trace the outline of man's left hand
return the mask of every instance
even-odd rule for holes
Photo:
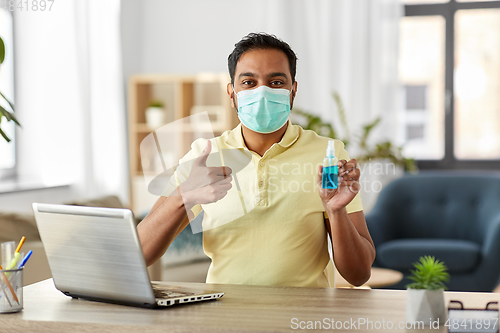
[[[322,170],[324,168],[320,165],[318,169],[317,180],[320,198],[322,199],[323,206],[328,210],[337,211],[343,208],[352,201],[356,194],[360,191],[361,187],[359,181],[360,175],[360,171],[357,167],[357,162],[354,158],[348,161],[341,159],[338,163],[338,185],[337,189],[324,189],[322,186]]]

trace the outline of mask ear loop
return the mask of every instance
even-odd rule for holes
[[[234,84],[232,84],[233,92],[233,102],[235,105],[236,112],[239,113],[239,111],[237,105],[237,93],[235,89]]]
[[[236,90],[234,86],[234,84],[232,85],[233,89],[233,99],[235,103],[236,101],[237,103],[238,97],[237,99],[237,94]],[[237,110],[238,113],[238,108],[236,108]],[[236,107],[236,103],[235,104]]]

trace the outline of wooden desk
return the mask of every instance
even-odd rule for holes
[[[216,285],[212,287],[227,293],[221,300],[176,306],[155,310],[70,299],[55,289],[52,280],[46,280],[24,288],[24,310],[18,313],[0,315],[0,332],[181,332],[253,332],[292,331],[292,318],[297,318],[296,322],[303,321],[322,321],[327,318],[337,321],[355,321],[359,318],[365,318],[373,322],[391,321],[396,325],[405,319],[406,291],[396,290],[272,287],[233,285]],[[500,295],[491,293],[472,293],[450,292],[445,294],[446,302],[451,298],[463,301],[466,307],[484,307],[487,301],[499,301]],[[380,330],[357,327],[356,332],[406,332],[406,329]],[[446,327],[441,325],[440,329],[428,329],[421,332],[446,332]],[[177,283],[176,285],[190,286],[197,285],[192,283]]]

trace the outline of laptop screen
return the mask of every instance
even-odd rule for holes
[[[156,303],[131,211],[127,209],[101,208],[40,204],[32,204],[37,224],[46,253],[55,285],[61,291],[72,296],[85,297],[122,302],[144,303],[151,304]]]

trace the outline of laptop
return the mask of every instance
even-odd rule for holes
[[[158,283],[151,283],[137,233],[132,212],[127,209],[85,207],[34,203],[33,208],[37,225],[51,271],[55,287],[66,295],[74,298],[152,308],[162,306],[218,299],[225,293],[212,290],[204,290],[189,289]]]

